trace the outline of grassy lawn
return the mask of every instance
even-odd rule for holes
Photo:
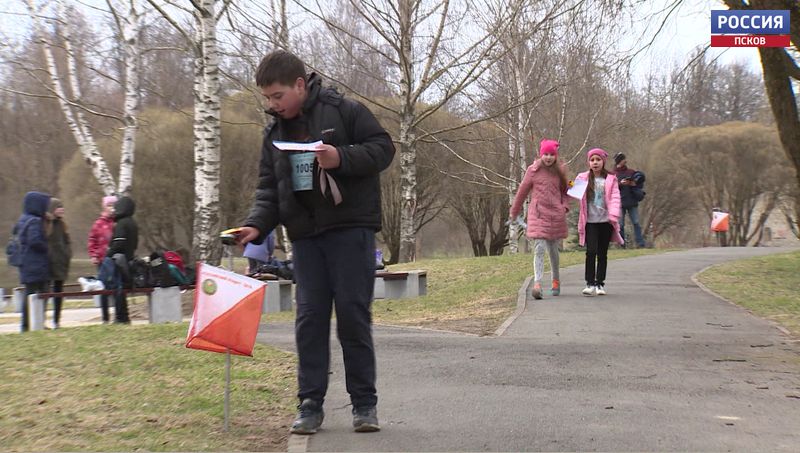
[[[376,299],[373,305],[373,319],[375,323],[422,327],[449,330],[482,335],[492,334],[516,308],[517,292],[524,281],[532,272],[532,254],[520,254],[489,257],[448,258],[419,260],[414,263],[391,265],[387,270],[396,271],[412,269],[424,269],[428,271],[427,295],[419,298],[395,300]],[[641,249],[628,250],[612,249],[609,253],[609,259],[618,259],[665,252],[669,250]],[[559,254],[561,267],[584,263],[585,251],[571,251]],[[295,320],[293,311],[262,315],[262,322],[287,322]],[[549,261],[544,268],[549,272]]]
[[[791,253],[753,258],[714,266],[698,276],[699,280],[710,289],[725,298],[750,310],[757,315],[774,321],[786,327],[793,335],[800,336],[800,298],[797,294],[800,283],[800,251]]]
[[[0,449],[4,451],[122,451],[137,450],[160,451],[285,451],[289,424],[293,416],[295,400],[295,359],[293,355],[256,344],[254,358],[232,356],[231,431],[223,432],[224,355],[184,348],[187,323],[137,326],[96,326],[3,336],[0,348],[3,365],[0,377]]]

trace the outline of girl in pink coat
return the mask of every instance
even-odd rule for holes
[[[542,299],[542,280],[544,269],[544,254],[546,249],[550,259],[552,275],[552,294],[557,297],[560,293],[559,270],[559,241],[568,235],[566,216],[568,205],[566,168],[558,160],[558,141],[545,139],[541,141],[539,153],[540,157],[529,166],[519,187],[510,210],[510,219],[514,219],[520,213],[524,201],[530,196],[527,217],[527,237],[534,240],[534,285],[531,293],[535,299]]]
[[[620,235],[619,218],[621,205],[620,194],[616,177],[605,169],[608,152],[595,147],[588,152],[588,160],[589,170],[578,175],[575,180],[588,180],[587,189],[580,203],[580,212],[578,225],[579,237],[579,244],[586,247],[585,278],[587,285],[582,294],[587,296],[602,295],[606,294],[604,286],[606,277],[608,248],[611,240],[621,245],[625,242]]]

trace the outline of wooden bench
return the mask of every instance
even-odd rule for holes
[[[393,271],[378,271],[375,275],[374,299],[397,299],[419,297],[427,294],[427,271],[423,270]]]
[[[150,323],[181,322],[183,318],[182,314],[181,291],[194,289],[194,285],[182,285],[184,286],[134,288],[122,289],[123,294],[147,294],[148,308],[148,318]],[[31,294],[28,298],[28,307],[30,330],[42,330],[44,326],[46,301],[53,297],[70,298],[84,298],[105,295],[114,296],[115,290],[96,290],[95,291],[49,292]]]

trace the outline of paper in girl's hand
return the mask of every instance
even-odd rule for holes
[[[578,200],[582,199],[586,191],[588,184],[588,180],[584,179],[576,179],[572,187],[567,191],[567,195],[574,198]]]

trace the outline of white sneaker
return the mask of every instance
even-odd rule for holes
[[[596,295],[596,290],[595,286],[591,285],[587,285],[582,291],[583,296],[592,296]]]
[[[596,288],[596,293],[597,295],[602,296],[606,295],[606,292],[603,285],[597,285]]]

